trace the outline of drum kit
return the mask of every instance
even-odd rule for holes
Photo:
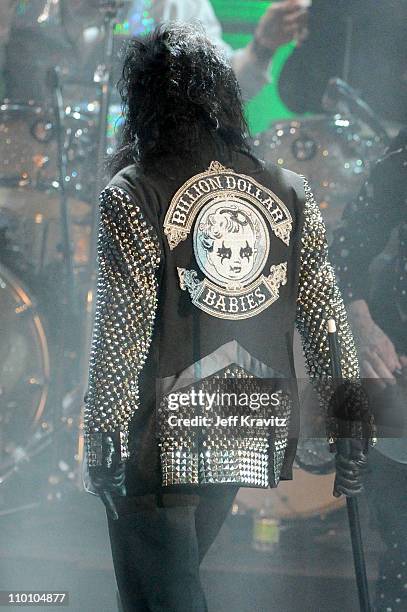
[[[33,102],[6,100],[0,104],[0,459],[0,489],[20,471],[22,462],[40,452],[48,444],[58,445],[58,431],[69,428],[71,436],[71,465],[76,487],[81,487],[81,413],[84,387],[82,378],[89,346],[84,344],[86,321],[89,316],[89,297],[93,290],[95,263],[92,239],[98,185],[98,168],[101,152],[113,147],[117,108],[102,97],[98,104],[85,101],[77,106],[64,106],[61,129],[65,166],[64,185],[70,228],[72,263],[78,309],[73,338],[65,339],[63,347],[57,346],[61,336],[61,317],[70,301],[65,294],[66,287],[61,280],[64,268],[63,231],[61,220],[61,187],[58,142],[58,128],[54,108]],[[273,162],[309,177],[330,231],[335,226],[345,205],[356,193],[367,174],[370,162],[380,154],[385,145],[382,138],[366,128],[355,116],[332,113],[324,115],[278,122],[253,139],[254,153],[266,161]],[[303,499],[304,509],[295,510],[292,500],[281,502],[281,514],[310,516],[321,511],[338,507],[337,501],[325,499],[325,494],[316,486],[310,503]],[[326,479],[326,475],[307,475],[301,472],[296,479]],[[72,329],[72,317],[68,317],[68,338]],[[110,135],[105,132],[112,114]],[[103,139],[99,133],[101,124],[104,130]]]
[[[315,116],[300,120],[294,120],[275,123],[271,129],[259,135],[254,142],[260,156],[267,162],[272,162],[306,176],[312,185],[315,197],[323,213],[328,232],[336,227],[344,207],[354,196],[367,172],[369,161],[373,159],[381,149],[379,143],[371,135],[364,136],[355,120],[338,114],[329,116]]]
[[[43,463],[46,499],[59,499],[64,490],[81,487],[82,407],[93,314],[92,310],[96,271],[97,203],[98,194],[105,181],[104,159],[114,146],[116,122],[120,124],[117,105],[111,103],[113,60],[113,26],[118,12],[124,3],[120,0],[94,2],[102,14],[105,34],[100,64],[95,71],[96,98],[68,104],[62,94],[59,70],[50,69],[49,104],[7,99],[0,103],[0,516],[24,509],[12,483],[16,483],[33,466],[26,463],[51,447],[53,465]],[[35,493],[35,485],[32,490],[24,489],[24,499]]]

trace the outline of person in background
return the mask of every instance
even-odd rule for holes
[[[82,0],[18,0],[14,4],[15,9],[7,44],[5,48],[4,76],[5,82],[5,96],[15,101],[25,102],[33,100],[41,104],[48,103],[51,96],[47,76],[49,69],[56,66],[60,68],[66,103],[93,101],[97,92],[93,80],[94,71],[98,63],[97,52],[100,58],[101,26],[102,16],[93,3]],[[69,81],[74,81],[70,86]]]
[[[269,80],[269,69],[274,53],[280,46],[289,42],[294,39],[300,43],[307,37],[307,6],[303,0],[284,0],[271,3],[255,28],[253,39],[246,47],[234,51],[222,38],[222,28],[211,4],[210,0],[153,0],[151,11],[156,23],[179,20],[185,22],[197,19],[202,23],[209,38],[212,42],[222,48],[230,59],[245,99],[253,98]]]
[[[98,3],[85,0],[17,0],[11,4],[16,10],[11,25],[11,37],[9,31],[10,18],[4,22],[3,49],[6,61],[6,95],[10,98],[21,101],[32,99],[41,102],[49,98],[46,75],[50,67],[59,65],[66,78],[82,82],[77,101],[94,98],[93,74],[100,58],[100,47],[103,34],[101,13],[97,7]],[[285,0],[271,4],[255,29],[254,38],[245,48],[234,51],[222,39],[222,29],[209,0],[153,0],[147,3],[143,0],[135,0],[118,14],[120,20],[129,20],[131,35],[142,33],[144,27],[142,17],[146,9],[150,12],[153,23],[178,20],[183,21],[199,20],[205,28],[210,39],[227,53],[235,70],[245,98],[249,99],[257,94],[268,81],[268,69],[274,53],[279,46],[295,39],[302,42],[306,35],[307,10],[303,4],[303,0]],[[78,90],[77,83],[72,89],[72,98]],[[4,44],[9,37],[9,42],[4,51]]]
[[[358,348],[362,376],[368,379],[369,387],[376,390],[372,396],[372,404],[379,429],[379,441],[370,454],[369,469],[365,484],[374,522],[387,548],[381,557],[376,592],[375,611],[404,610],[407,605],[407,507],[405,502],[407,486],[407,248],[407,128],[403,128],[392,141],[382,158],[378,160],[356,200],[348,205],[343,214],[342,222],[336,231],[330,250]],[[372,266],[370,277],[367,272],[374,261],[384,250],[382,261],[376,259],[375,272]],[[380,425],[384,434],[380,437]]]
[[[313,0],[309,13],[308,29],[309,35],[302,45],[296,48],[283,67],[279,80],[279,92],[284,103],[295,113],[321,113],[323,109],[321,104],[323,95],[329,80],[336,76],[348,82],[382,119],[407,124],[407,3],[403,0],[387,0],[383,2],[375,0],[337,0],[330,2],[323,0]]]

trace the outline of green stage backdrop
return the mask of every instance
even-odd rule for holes
[[[251,39],[257,23],[270,4],[270,0],[211,0],[216,13],[223,26],[225,40],[234,48],[244,47]],[[280,48],[274,56],[270,72],[271,83],[265,86],[259,94],[247,104],[247,112],[251,133],[262,131],[268,127],[272,121],[285,118],[291,118],[295,116],[283,103],[278,94],[277,82],[284,63],[295,47],[293,42]]]

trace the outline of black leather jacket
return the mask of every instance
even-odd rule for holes
[[[104,432],[115,432],[120,437],[122,458],[127,461],[139,480],[166,486],[232,482],[242,486],[275,487],[280,479],[291,479],[298,434],[298,407],[296,402],[282,401],[277,408],[265,409],[265,416],[277,415],[286,421],[278,428],[265,425],[256,431],[238,429],[231,423],[224,427],[214,426],[216,418],[225,415],[218,404],[199,413],[212,417],[212,423],[193,428],[184,422],[198,413],[190,403],[177,410],[182,422],[170,427],[168,393],[187,389],[193,381],[198,389],[219,389],[220,381],[237,379],[242,385],[253,385],[255,380],[281,378],[294,381],[293,336],[296,325],[301,335],[310,377],[315,383],[328,376],[330,364],[325,321],[332,315],[336,320],[342,351],[342,376],[353,379],[359,376],[356,351],[342,301],[328,257],[324,222],[305,178],[276,166],[267,168],[252,156],[239,151],[229,159],[212,159],[210,152],[201,166],[191,159],[175,166],[173,161],[163,159],[162,170],[141,171],[133,165],[116,174],[100,198],[99,271],[96,313],[85,417],[87,460],[91,466],[103,463],[102,443]],[[327,436],[335,436],[334,424],[327,419]]]

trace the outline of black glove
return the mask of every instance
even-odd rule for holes
[[[103,438],[103,465],[95,467],[89,467],[89,476],[92,484],[95,490],[100,497],[106,508],[109,517],[116,521],[119,518],[114,499],[115,496],[126,497],[125,476],[125,463],[120,460],[120,455],[115,446],[114,439],[110,434],[105,434]]]
[[[342,438],[335,441],[336,453],[335,464],[336,474],[333,491],[334,497],[339,497],[343,494],[350,497],[360,494],[363,489],[363,477],[366,471],[367,465],[367,444],[365,439]]]

